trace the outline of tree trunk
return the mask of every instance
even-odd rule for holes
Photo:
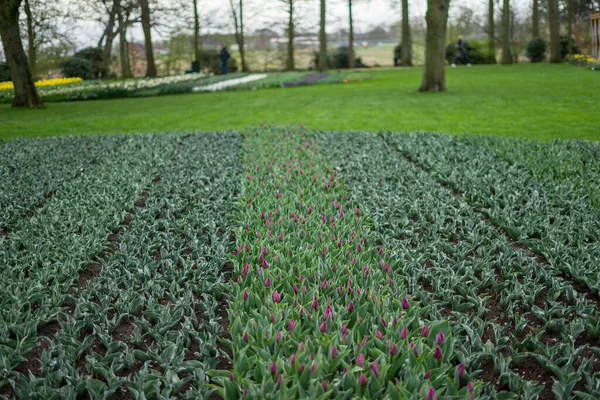
[[[115,28],[115,20],[117,12],[117,9],[114,3],[113,4],[109,17],[105,32],[105,40],[103,48],[103,64],[101,74],[102,79],[107,79],[110,74],[110,70],[112,54],[112,49],[113,43],[117,33],[114,28]]]
[[[573,18],[573,0],[566,0],[567,2],[567,9],[568,13],[567,22],[567,27],[568,49],[568,54],[572,55],[573,53],[573,37],[572,39],[573,34],[572,30]]]
[[[450,0],[427,0],[427,6],[426,21],[427,25],[426,38],[425,63],[422,81],[419,91],[425,91],[438,92],[445,91],[445,71],[444,73],[446,28],[447,24],[449,4]]]
[[[243,32],[243,20],[242,22],[243,14],[243,0],[239,0],[239,15],[240,19],[238,21],[238,15],[235,7],[234,0],[230,0],[230,4],[232,15],[234,22],[235,38],[238,45],[240,54],[241,62],[241,69],[243,72],[247,72],[248,68],[246,64],[245,57],[244,41]]]
[[[239,19],[240,17],[239,24],[240,28],[239,49],[241,62],[242,72],[248,72],[249,68],[246,62],[245,53],[245,48],[244,25],[243,2],[243,0],[239,0]]]
[[[350,69],[355,68],[355,56],[353,44],[354,44],[354,40],[353,17],[353,13],[352,0],[348,0],[349,18],[349,34],[348,43],[348,64]]]
[[[501,64],[508,65],[513,63],[511,51],[510,38],[510,0],[504,0],[503,4],[502,23],[502,57]]]
[[[119,52],[121,68],[121,74],[122,78],[128,78],[132,77],[129,59],[129,54],[126,36],[127,27],[126,26],[126,21],[124,20],[123,11],[119,0],[114,0],[114,4],[117,8],[118,27],[119,35]]]
[[[327,47],[326,24],[326,0],[320,0],[320,23],[319,42],[320,46],[319,55],[319,66],[318,64],[319,71],[325,71],[327,68]]]
[[[199,17],[198,6],[197,4],[198,0],[193,0],[194,12],[194,51],[195,61],[199,63],[201,58],[200,51],[200,28]]]
[[[0,0],[0,34],[5,54],[11,73],[12,81],[14,85],[15,96],[12,107],[36,107],[42,105],[42,101],[38,95],[34,84],[26,55],[22,43],[19,28],[19,8],[22,0]]]
[[[402,59],[401,61],[401,65],[406,66],[412,66],[412,42],[410,26],[409,15],[408,0],[402,0],[402,31],[401,54]]]
[[[559,21],[559,13],[558,0],[548,0],[548,10],[550,33],[550,62],[555,63],[561,63],[560,44]]]
[[[489,0],[488,9],[488,41],[489,51],[490,55],[494,55],[494,63],[496,62],[495,59],[496,49],[495,42],[496,44],[495,32],[494,9],[494,0]]]
[[[33,18],[30,7],[29,0],[25,0],[24,5],[24,10],[26,14],[26,18],[28,39],[28,60],[32,77],[35,79],[37,75],[37,70],[36,65],[37,63],[36,58],[36,49],[35,40],[36,36],[34,28]]]
[[[141,9],[141,19],[142,27],[145,39],[145,49],[147,66],[146,77],[157,77],[157,70],[154,55],[151,34],[151,30],[150,11],[149,7],[148,0],[139,0],[139,4]]]
[[[532,21],[532,34],[533,38],[539,38],[540,36],[540,27],[539,23],[540,19],[539,8],[539,0],[533,0]]]
[[[288,40],[287,51],[286,70],[291,71],[295,70],[294,53],[294,0],[288,0],[289,7],[288,12],[289,16],[288,23]]]

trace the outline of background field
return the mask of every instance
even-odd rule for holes
[[[600,114],[598,110],[598,74],[568,65],[521,65],[509,66],[486,66],[447,70],[448,93],[442,94],[422,94],[417,92],[422,72],[421,68],[360,72],[371,75],[374,79],[356,83],[255,91],[184,95],[149,98],[48,104],[42,110],[13,110],[7,105],[0,106],[0,138],[72,134],[84,134],[187,130],[241,129],[254,124],[304,124],[314,129],[378,131],[382,130],[485,134],[550,140],[554,138],[600,140]]]

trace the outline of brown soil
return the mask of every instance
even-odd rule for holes
[[[87,286],[88,282],[94,279],[101,273],[102,269],[102,264],[98,263],[89,264],[89,265],[79,273],[79,280],[78,278],[79,285],[79,289],[84,290]]]
[[[538,384],[545,386],[539,397],[540,400],[554,400],[555,398],[552,392],[552,386],[555,378],[553,374],[541,366],[534,358],[528,357],[519,364],[512,368],[513,372],[517,374],[527,381],[538,381]]]

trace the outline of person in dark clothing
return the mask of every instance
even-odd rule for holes
[[[469,67],[471,66],[468,54],[468,51],[467,46],[462,36],[458,36],[458,40],[457,47],[458,51],[454,62],[452,65],[453,69],[460,61],[462,61]]]
[[[224,43],[221,47],[220,54],[219,52],[221,70],[223,75],[227,75],[227,63],[231,56],[227,49]]]

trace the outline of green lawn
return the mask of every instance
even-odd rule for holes
[[[555,138],[600,140],[600,74],[568,65],[539,65],[522,64],[514,66],[479,66],[446,70],[447,93],[417,93],[422,72],[420,68],[396,70],[362,72],[373,75],[375,79],[356,83],[242,92],[228,92],[99,101],[49,103],[41,110],[16,110],[0,104],[0,137],[36,136],[107,133],[237,129],[261,123],[276,124],[304,124],[311,128],[330,130],[363,130],[426,131],[452,133],[494,134],[503,136],[526,137],[548,140]]]

